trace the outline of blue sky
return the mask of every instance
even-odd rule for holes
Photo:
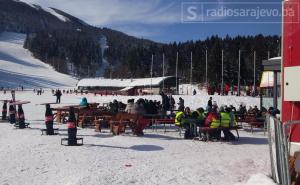
[[[211,1],[193,0],[115,0],[21,0],[28,3],[32,3],[47,7],[53,7],[64,11],[79,18],[92,25],[100,27],[107,27],[118,30],[137,37],[150,39],[159,42],[168,42],[204,39],[213,35],[226,36],[227,34],[231,36],[242,35],[254,35],[258,34],[271,35],[280,35],[281,29],[280,18],[267,13],[269,17],[257,19],[248,9],[268,9],[281,11],[281,0],[257,0],[253,1],[233,0],[228,1],[222,0]],[[224,7],[230,9],[243,10],[247,10],[249,14],[241,14],[245,17],[238,16],[234,17],[221,14],[216,17],[207,17],[202,14],[203,10],[220,10]],[[187,18],[193,15],[203,18],[211,23],[196,22],[190,23]],[[192,11],[188,11],[189,6],[197,6]],[[204,9],[199,8],[203,2],[210,2],[204,5]],[[243,23],[225,23],[227,22],[245,22]],[[194,4],[186,4],[186,2],[194,2]],[[266,22],[278,22],[276,23],[264,23]],[[258,22],[256,23],[248,23],[250,22]],[[249,5],[247,2],[251,2]]]

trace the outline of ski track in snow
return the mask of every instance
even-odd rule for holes
[[[50,91],[46,90],[42,96],[35,95],[32,91],[16,92],[16,100],[29,100],[33,102],[23,106],[27,121],[31,123],[31,129],[19,130],[15,129],[8,123],[0,123],[1,132],[0,137],[0,184],[25,184],[47,184],[51,185],[62,184],[82,185],[87,184],[141,184],[150,185],[154,184],[185,185],[202,184],[221,185],[244,184],[249,179],[260,184],[271,185],[270,180],[265,176],[270,174],[269,154],[267,140],[261,131],[252,134],[248,131],[240,131],[240,141],[230,143],[212,142],[208,143],[181,139],[174,129],[166,133],[160,128],[158,132],[147,129],[144,137],[135,137],[130,135],[120,136],[113,136],[106,130],[102,133],[95,133],[92,128],[78,130],[78,137],[84,137],[84,145],[76,147],[65,147],[60,145],[60,138],[67,136],[66,125],[55,125],[61,129],[59,136],[41,136],[39,128],[44,128],[43,120],[45,109],[40,103],[51,102],[55,100]],[[78,104],[81,97],[86,96],[89,102],[105,103],[114,99],[125,101],[130,98],[140,98],[125,96],[96,96],[92,94],[82,95],[62,95],[62,105],[71,104]],[[208,96],[189,96],[184,96],[186,106],[197,107],[198,100],[202,100],[206,103]],[[236,98],[214,96],[213,99],[219,99],[231,105]],[[0,93],[0,99],[10,99],[10,92],[5,95]],[[142,96],[142,98],[150,98],[160,100],[160,96]],[[245,98],[247,104],[255,102],[255,98]],[[179,96],[175,96],[177,103]],[[53,105],[53,107],[61,105]]]

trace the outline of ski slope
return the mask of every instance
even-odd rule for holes
[[[34,58],[31,52],[23,48],[24,41],[27,35],[9,32],[4,32],[0,34],[0,87],[11,88],[16,88],[22,85],[26,88],[45,88],[68,87],[72,87],[76,86],[77,80],[67,75],[56,72],[50,65],[46,64],[39,60]]]

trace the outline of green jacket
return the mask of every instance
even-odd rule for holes
[[[231,120],[230,113],[226,112],[222,112],[220,113],[221,117],[221,127],[229,127],[230,125]]]
[[[175,125],[179,126],[183,125],[181,123],[184,116],[184,113],[181,111],[180,111],[176,113],[175,120]]]

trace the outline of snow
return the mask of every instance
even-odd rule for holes
[[[85,87],[89,86],[90,87],[128,87],[145,86],[149,86],[152,84],[153,86],[158,85],[164,80],[165,80],[171,77],[172,76],[167,76],[165,77],[155,77],[151,79],[152,78],[146,78],[126,79],[115,79],[95,78],[89,78],[83,79],[79,81],[77,86]]]
[[[48,12],[53,15],[60,20],[64,22],[66,22],[70,20],[66,17],[56,12],[53,8],[49,7],[42,7],[42,9],[46,11],[47,12]]]
[[[23,48],[24,41],[27,35],[8,32],[4,32],[0,34],[0,87],[10,87],[14,88],[22,85],[26,88],[52,88],[66,86],[70,86],[75,87],[77,80],[67,75],[56,72],[52,67],[33,57],[31,52]]]
[[[281,60],[283,58],[280,56],[278,57],[274,57],[269,59],[269,61],[276,60]]]
[[[251,176],[249,180],[245,183],[244,184],[238,183],[234,185],[276,185],[276,183],[269,177],[263,174],[256,174],[252,176]]]
[[[43,118],[45,110],[43,106],[37,104],[54,101],[55,97],[51,94],[50,90],[46,90],[44,94],[40,96],[35,95],[32,91],[16,92],[16,99],[33,101],[23,106],[27,121],[31,123],[31,129],[19,130],[15,129],[8,123],[0,123],[0,152],[0,184],[47,184],[51,185],[62,184],[82,185],[87,184],[145,184],[194,185],[199,184],[224,185],[241,184],[250,185],[259,184],[271,185],[271,180],[266,179],[270,174],[269,154],[266,136],[261,132],[256,132],[252,134],[248,131],[240,130],[240,140],[232,143],[214,142],[202,142],[182,139],[175,130],[169,128],[165,134],[161,128],[156,131],[147,128],[143,137],[137,137],[129,135],[119,136],[112,136],[106,129],[101,133],[95,133],[93,129],[78,129],[78,137],[84,137],[84,145],[76,147],[65,147],[60,145],[60,138],[65,137],[67,133],[65,125],[55,125],[61,129],[59,136],[41,136],[39,128],[44,128]],[[231,104],[241,101],[248,105],[258,102],[257,98],[241,97],[228,97],[212,96],[218,103]],[[106,103],[114,99],[125,101],[130,98],[138,99],[140,97],[120,96],[96,96],[87,93],[88,102]],[[208,96],[199,95],[195,96],[184,95],[185,104],[193,108],[202,106],[202,102],[206,103]],[[81,95],[62,95],[62,105],[79,103]],[[0,99],[10,98],[10,92],[4,95],[1,91]],[[160,96],[141,96],[147,98],[161,100]],[[180,96],[174,96],[177,103]]]

